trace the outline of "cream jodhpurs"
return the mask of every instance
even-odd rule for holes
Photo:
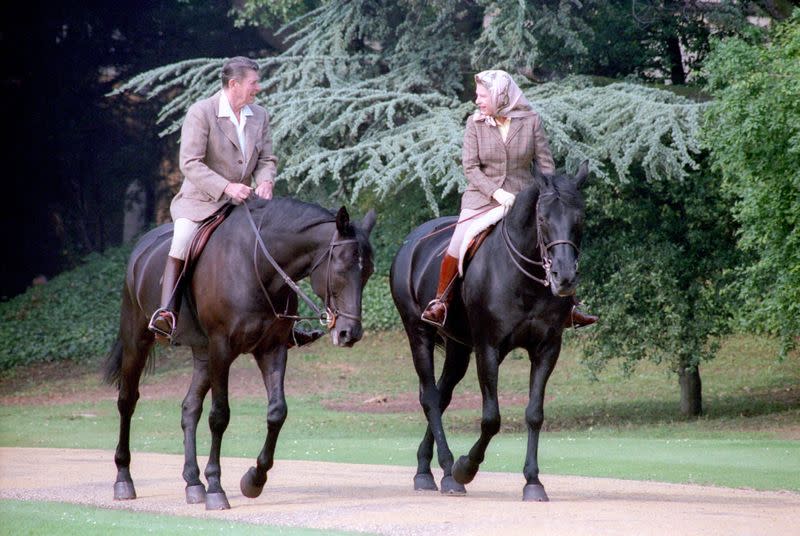
[[[486,211],[484,209],[464,209],[460,212],[458,222],[455,228],[449,245],[447,250],[447,254],[453,257],[458,258],[460,251],[461,244],[467,229],[473,222],[470,218],[476,214]]]
[[[178,218],[174,223],[174,231],[169,256],[181,260],[185,260],[189,245],[195,233],[201,224],[185,218]]]

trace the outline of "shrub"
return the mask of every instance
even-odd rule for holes
[[[116,336],[119,317],[119,306],[126,259],[130,250],[126,247],[119,247],[102,254],[93,253],[85,258],[82,265],[75,269],[61,274],[45,285],[34,287],[23,294],[0,304],[0,370],[6,370],[15,366],[69,359],[79,361],[106,354]]]

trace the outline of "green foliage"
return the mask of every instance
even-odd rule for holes
[[[25,293],[7,302],[0,303],[0,370],[6,370],[19,365],[64,360],[80,361],[94,358],[107,352],[116,336],[119,323],[119,308],[125,268],[129,247],[109,249],[105,254],[91,253],[78,268],[55,277],[45,285],[31,288]]]
[[[588,208],[585,252],[582,267],[586,275],[582,292],[589,296],[591,305],[602,311],[602,319],[587,336],[585,359],[591,370],[598,371],[610,360],[618,359],[625,372],[631,372],[638,361],[645,359],[666,364],[673,371],[694,367],[715,356],[719,337],[729,331],[728,319],[735,304],[725,299],[721,292],[729,278],[730,269],[736,265],[734,230],[716,176],[694,172],[683,181],[668,181],[648,185],[638,180],[611,188],[601,183],[591,187],[588,195],[593,201]]]
[[[720,286],[732,264],[731,246],[734,230],[721,196],[718,178],[704,168],[697,131],[705,105],[664,90],[628,83],[595,86],[588,78],[573,77],[545,84],[531,84],[537,73],[567,73],[579,66],[591,66],[592,46],[601,47],[615,36],[593,18],[598,12],[618,21],[624,2],[614,2],[607,12],[600,3],[558,0],[477,2],[400,0],[357,0],[350,2],[323,1],[303,6],[304,14],[286,25],[286,50],[278,56],[259,59],[267,91],[263,101],[273,115],[275,145],[280,161],[279,175],[293,194],[322,189],[358,205],[385,204],[384,219],[397,225],[376,234],[378,269],[382,274],[402,237],[428,212],[437,216],[466,186],[460,162],[464,120],[472,110],[473,72],[499,66],[509,69],[541,115],[557,162],[571,172],[588,159],[595,183],[587,192],[588,211],[582,296],[603,319],[587,340],[588,361],[596,371],[609,359],[620,358],[627,370],[642,358],[668,362],[673,370],[693,367],[714,355],[714,340],[723,332],[728,311],[720,305]],[[637,75],[647,76],[648,69],[657,68],[657,80],[669,78],[669,47],[676,44],[700,53],[711,32],[703,17],[739,9],[726,3],[684,13],[671,4],[653,6],[650,21],[624,37],[634,42],[652,33],[638,49]],[[159,117],[167,134],[177,129],[188,104],[217,90],[220,59],[199,59],[161,67],[138,75],[118,90],[173,95]],[[375,284],[377,327],[391,325],[388,294],[376,276]],[[413,188],[419,195],[405,196]]]
[[[796,10],[792,18],[775,27],[766,41],[750,43],[742,39],[731,39],[718,43],[707,65],[708,89],[716,99],[708,111],[703,138],[711,153],[715,167],[722,174],[724,189],[733,201],[734,216],[741,226],[739,246],[752,261],[741,268],[733,292],[739,294],[747,306],[740,308],[738,317],[743,327],[781,336],[787,349],[795,345],[800,331],[800,181],[800,10]]]
[[[583,40],[592,32],[578,15],[583,5],[572,0],[539,1],[505,0],[481,0],[477,3],[485,8],[483,29],[473,48],[471,60],[474,67],[485,65],[513,72],[521,70],[531,72],[542,63],[550,69],[556,68],[563,73],[569,72],[569,66],[585,56],[588,52]]]

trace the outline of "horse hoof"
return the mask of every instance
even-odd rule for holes
[[[474,478],[478,470],[478,464],[473,465],[467,456],[462,456],[454,463],[452,471],[452,475],[455,481],[463,485],[471,482]]]
[[[549,500],[547,495],[543,486],[539,484],[528,484],[523,489],[523,501],[530,502],[548,502]]]
[[[441,482],[441,493],[443,494],[455,496],[461,496],[466,495],[466,489],[464,485],[458,482],[451,476],[444,476]]]
[[[265,472],[263,480],[257,477],[256,467],[251,467],[243,476],[240,481],[240,488],[243,495],[249,498],[255,498],[260,495],[267,480],[267,476]]]
[[[114,483],[114,500],[131,500],[136,499],[136,494],[134,486],[132,482],[124,481],[120,481]]]
[[[438,491],[438,488],[433,477],[432,473],[421,473],[415,475],[414,480],[414,490],[421,491]]]
[[[187,485],[185,490],[186,500],[186,504],[200,504],[206,502],[206,492],[205,488],[203,484],[196,485]]]
[[[217,493],[207,493],[206,500],[206,510],[223,510],[230,509],[230,505],[224,492]]]

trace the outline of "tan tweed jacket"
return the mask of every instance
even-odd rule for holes
[[[519,118],[512,118],[507,137],[504,143],[497,127],[488,125],[483,121],[475,122],[472,115],[467,121],[462,153],[462,165],[469,184],[462,196],[461,209],[477,209],[490,205],[499,205],[491,196],[499,187],[515,195],[533,182],[532,164],[536,164],[543,174],[552,174],[556,170],[549,145],[538,115]]]
[[[277,160],[273,154],[268,112],[263,107],[253,104],[248,105],[254,114],[249,116],[245,125],[247,159],[243,158],[234,124],[226,117],[217,117],[221,91],[211,97],[197,102],[190,107],[182,126],[179,159],[179,164],[184,177],[180,190],[171,203],[171,215],[173,219],[182,218],[198,221],[205,219],[231,199],[222,193],[229,182],[238,182],[253,186],[274,178],[276,174]]]

